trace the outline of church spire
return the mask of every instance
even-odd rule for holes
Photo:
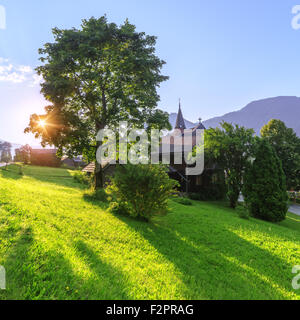
[[[184,120],[181,108],[181,101],[179,98],[179,109],[176,122],[175,129],[185,130],[186,129],[185,120]]]

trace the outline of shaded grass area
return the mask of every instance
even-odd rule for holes
[[[299,232],[300,232],[300,216],[297,215],[292,213],[288,212],[286,220],[280,223],[279,224],[279,225],[284,226],[290,229],[293,229]]]
[[[279,224],[272,224],[253,219],[248,220],[240,219],[234,211],[225,207],[223,203],[192,202],[193,206],[186,206],[170,201],[171,213],[167,216],[153,219],[149,224],[124,217],[111,215],[105,209],[105,204],[94,197],[81,185],[70,179],[70,172],[66,170],[34,167],[25,167],[23,176],[18,175],[18,168],[10,167],[8,173],[0,169],[0,264],[7,269],[7,290],[0,293],[0,299],[300,299],[300,292],[292,289],[292,266],[300,264],[300,240],[299,217],[290,214],[287,220]]]

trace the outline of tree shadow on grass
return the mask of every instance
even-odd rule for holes
[[[87,188],[87,186],[78,182],[74,181],[74,180],[72,176],[56,176],[42,175],[34,174],[32,175],[28,175],[29,177],[38,181],[44,182],[48,184],[53,184],[54,186],[58,186],[70,188],[74,188],[82,190],[86,190]]]
[[[291,292],[291,271],[284,261],[266,251],[239,237],[226,229],[220,230],[208,230],[204,232],[198,229],[199,223],[195,217],[186,222],[179,219],[167,226],[161,221],[155,221],[149,224],[138,222],[126,217],[119,216],[117,217],[135,231],[139,232],[146,240],[181,272],[183,281],[187,289],[186,298],[191,299],[284,299],[288,297],[277,287]],[[285,284],[277,282],[279,278],[286,278]]]
[[[81,258],[87,263],[94,274],[94,277],[89,280],[87,284],[95,296],[102,295],[102,299],[109,300],[114,300],[116,299],[127,300],[132,298],[129,295],[130,286],[126,277],[117,270],[111,265],[106,263],[99,258],[99,254],[94,252],[85,242],[80,240],[76,241],[74,245],[79,256]],[[101,287],[101,292],[99,292],[99,287]],[[103,297],[103,292],[106,294]]]
[[[87,186],[79,183],[74,180],[72,176],[68,171],[62,169],[62,174],[56,173],[46,172],[35,170],[30,166],[24,166],[21,170],[19,165],[10,165],[6,171],[5,168],[0,168],[0,173],[3,178],[8,179],[19,180],[25,177],[29,177],[36,180],[47,183],[59,186],[81,189],[82,190],[87,189]],[[50,168],[46,168],[47,170],[52,169]],[[43,170],[43,167],[39,168]],[[55,169],[58,170],[60,169]]]
[[[87,190],[83,195],[83,200],[95,206],[97,206],[105,210],[107,209],[109,205],[107,200],[106,198],[105,191],[101,189],[100,191]]]
[[[0,174],[2,178],[14,180],[19,180],[23,178],[23,175],[19,173],[21,172],[17,170],[10,170],[8,167],[7,171],[5,168],[0,168]]]
[[[0,292],[0,300],[70,300],[115,299],[129,299],[125,285],[123,288],[123,276],[112,267],[104,262],[86,245],[80,241],[76,243],[76,251],[82,262],[85,262],[87,269],[92,269],[94,275],[88,278],[74,272],[74,267],[66,257],[57,250],[49,250],[43,245],[41,241],[35,239],[32,229],[29,227],[21,229],[16,229],[17,236],[2,262],[6,270],[7,290]]]

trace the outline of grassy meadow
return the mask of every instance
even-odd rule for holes
[[[18,166],[11,165],[8,171],[0,170],[0,264],[7,269],[7,291],[0,291],[0,299],[300,299],[300,292],[292,289],[292,267],[300,264],[300,217],[289,213],[287,220],[279,224],[273,224],[253,219],[245,220],[239,218],[236,212],[219,203],[193,202],[193,206],[185,206],[170,200],[171,213],[164,217],[158,217],[147,223],[120,216],[115,216],[107,212],[105,203],[95,200],[83,186],[73,180],[68,170],[25,166],[23,170],[24,175],[20,175]]]

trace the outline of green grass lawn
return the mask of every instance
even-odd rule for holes
[[[74,182],[67,170],[32,167],[25,167],[23,176],[19,175],[16,167],[10,166],[8,172],[0,169],[0,265],[5,266],[7,273],[7,290],[0,292],[0,299],[300,299],[300,290],[294,291],[291,284],[293,276],[292,267],[300,264],[300,217],[289,214],[288,219],[280,224],[273,224],[253,219],[243,220],[232,210],[219,203],[193,202],[193,206],[186,206],[170,201],[171,213],[164,217],[155,218],[149,224],[123,217],[114,216],[106,212],[104,203],[95,201],[87,195],[84,186]]]

